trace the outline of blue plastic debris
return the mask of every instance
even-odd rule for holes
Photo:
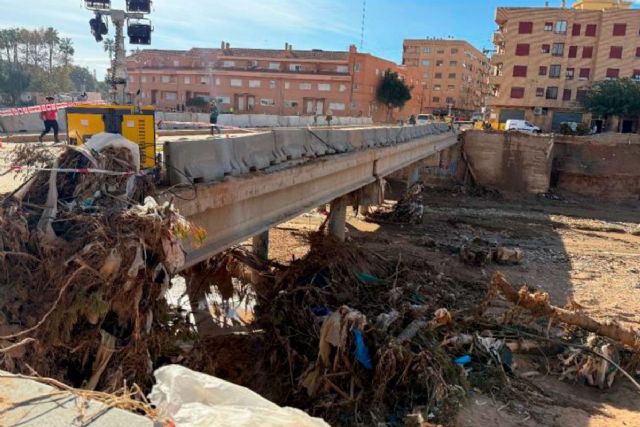
[[[383,280],[375,276],[365,272],[356,272],[356,275],[360,281],[366,284],[367,284],[374,283],[372,284],[378,283],[382,281]]]
[[[353,331],[355,339],[356,348],[355,353],[356,360],[358,360],[366,369],[371,370],[373,369],[372,362],[370,356],[369,351],[364,341],[362,333],[363,332],[356,328]]]
[[[322,317],[330,315],[332,312],[329,308],[322,306],[315,306],[310,308],[311,312],[316,316],[318,317]]]
[[[454,362],[459,365],[463,366],[471,362],[471,360],[472,360],[470,355],[465,355],[455,359]]]

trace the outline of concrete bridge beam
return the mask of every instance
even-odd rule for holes
[[[346,237],[345,233],[346,221],[346,212],[348,201],[347,197],[343,196],[333,200],[330,205],[330,208],[328,224],[328,234],[339,241],[344,242]]]

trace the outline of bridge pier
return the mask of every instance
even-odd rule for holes
[[[345,240],[346,215],[347,201],[347,197],[343,196],[333,200],[330,205],[330,208],[328,224],[328,229],[329,235],[339,241],[344,242]]]
[[[407,179],[407,189],[411,188],[412,186],[420,181],[420,168],[418,167],[413,167],[409,172]]]
[[[269,244],[269,230],[265,231],[252,237],[252,251],[259,259],[264,261],[268,260]],[[260,275],[257,271],[251,270],[251,281],[254,285],[259,283],[260,279]]]

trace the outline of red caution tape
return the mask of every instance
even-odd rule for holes
[[[7,117],[24,115],[37,113],[41,113],[46,111],[59,110],[78,105],[84,105],[88,104],[95,105],[101,105],[105,104],[105,101],[79,101],[75,102],[66,102],[46,104],[27,107],[19,107],[0,110],[0,117]]]

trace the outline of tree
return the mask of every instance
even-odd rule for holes
[[[21,94],[28,89],[30,82],[30,75],[20,65],[6,62],[0,62],[0,93],[4,97],[8,98],[10,105],[15,105],[19,101]]]
[[[106,38],[103,43],[104,51],[107,52],[110,62],[111,63],[112,63],[114,54],[115,52],[115,43],[114,39],[110,38]]]
[[[387,107],[389,119],[392,109],[397,108],[402,108],[411,98],[410,88],[405,83],[398,75],[399,74],[388,69],[386,71],[377,88],[376,95],[376,99]]]
[[[69,38],[61,38],[59,45],[59,50],[61,58],[62,64],[65,67],[69,66],[72,61],[72,58],[75,53],[75,49],[73,47],[73,41]]]
[[[97,91],[98,87],[98,83],[91,72],[87,68],[78,66],[71,66],[71,68],[69,76],[73,85],[75,90],[81,92],[87,91],[88,92],[92,92]]]
[[[616,116],[620,117],[640,115],[640,82],[628,78],[624,78],[619,80],[607,80],[598,82],[588,89],[582,101],[583,106],[592,114],[602,116],[606,118],[610,116]]]
[[[57,30],[51,27],[49,27],[44,31],[43,38],[44,43],[47,45],[48,51],[48,62],[49,72],[52,72],[53,68],[53,61],[55,49],[56,49],[60,42],[60,39]]]

